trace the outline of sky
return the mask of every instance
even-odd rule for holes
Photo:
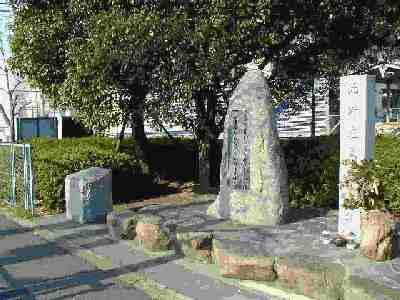
[[[4,49],[8,57],[10,53],[9,43],[10,31],[9,27],[11,16],[11,11],[10,6],[5,2],[8,2],[4,0],[0,0],[0,35],[1,45]]]

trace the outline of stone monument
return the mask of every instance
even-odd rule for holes
[[[112,203],[112,174],[110,169],[106,169],[94,167],[66,176],[65,183],[66,215],[67,219],[76,221],[80,223],[101,222],[105,222],[107,213],[111,212],[113,210]]]
[[[375,141],[375,76],[363,75],[351,75],[340,78],[340,159],[341,163],[340,168],[340,184],[347,175],[349,166],[343,162],[347,160],[354,160],[359,161],[373,158]],[[352,210],[343,208],[343,202],[349,192],[347,187],[340,185],[339,198],[339,212],[338,229],[339,233],[346,234],[352,232],[355,236],[360,237],[360,214],[359,210]]]
[[[283,222],[288,209],[288,193],[287,170],[283,155],[281,151],[269,88],[263,73],[258,70],[250,70],[241,79],[231,98],[224,126],[224,138],[220,171],[220,191],[216,201],[208,208],[208,214],[220,218],[227,218],[243,224],[258,225],[275,225]]]

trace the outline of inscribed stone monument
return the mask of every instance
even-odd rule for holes
[[[94,167],[66,176],[65,183],[66,215],[67,219],[73,220],[82,223],[87,223],[100,221],[105,223],[107,213],[112,212],[112,177],[111,170]]]
[[[363,75],[351,75],[340,78],[340,117],[341,121],[340,128],[340,182],[341,184],[347,175],[349,166],[343,162],[347,160],[354,160],[359,161],[373,158],[375,139],[375,76]],[[350,191],[345,187],[340,184],[339,199],[339,212],[338,229],[339,233],[346,233],[351,232],[358,237],[360,236],[360,214],[359,210],[352,210],[343,208],[343,203]]]
[[[239,223],[257,225],[275,225],[283,222],[287,211],[288,203],[288,194],[287,171],[283,155],[281,151],[269,88],[262,72],[258,70],[250,70],[243,76],[231,98],[224,126],[224,137],[220,175],[220,191],[216,201],[208,209],[208,214],[221,218],[228,218]]]

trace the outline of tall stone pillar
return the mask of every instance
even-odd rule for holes
[[[350,191],[341,184],[348,173],[349,166],[343,163],[347,160],[355,160],[357,161],[373,159],[374,154],[375,136],[375,107],[376,103],[375,76],[363,75],[351,75],[340,78],[340,163],[339,213],[338,228],[339,233],[344,233],[353,232],[358,238],[360,235],[360,214],[359,210],[352,210],[343,208],[343,203]]]

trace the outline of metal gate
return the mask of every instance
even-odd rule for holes
[[[12,207],[21,207],[33,214],[34,212],[34,187],[31,152],[31,146],[28,144],[0,144],[0,200],[5,202]]]

